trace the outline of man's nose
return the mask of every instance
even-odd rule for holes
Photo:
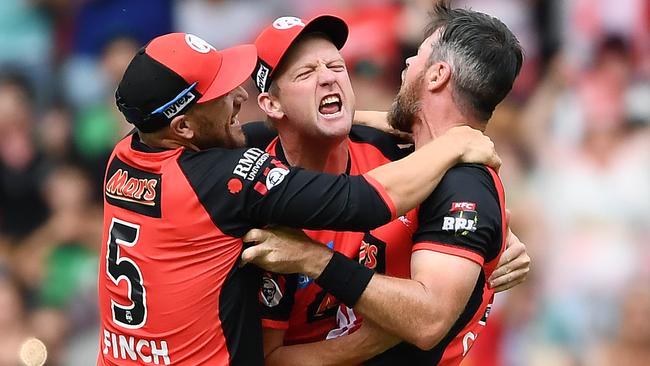
[[[323,65],[323,66],[319,67],[318,70],[319,84],[324,86],[325,85],[330,85],[334,83],[336,79],[336,77],[334,71]]]

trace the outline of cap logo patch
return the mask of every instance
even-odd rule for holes
[[[257,72],[256,75],[256,83],[259,89],[263,91],[265,90],[265,87],[267,83],[267,79],[269,74],[269,68],[259,63],[259,67]]]
[[[216,48],[208,43],[208,42],[197,36],[192,34],[186,34],[185,39],[186,43],[194,50],[200,53],[205,54],[212,50],[216,50]]]
[[[282,30],[289,29],[295,26],[300,26],[304,27],[305,25],[301,19],[296,17],[288,16],[284,16],[286,17],[281,17],[276,19],[273,23],[273,27],[277,29]]]
[[[188,91],[184,96],[182,96],[168,107],[161,112],[169,119],[176,115],[192,101],[197,97],[193,93]]]

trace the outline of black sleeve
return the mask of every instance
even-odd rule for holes
[[[264,149],[278,136],[277,131],[265,122],[259,121],[254,122],[249,122],[242,125],[242,130],[245,136],[246,140],[246,147],[254,147]]]
[[[422,203],[418,212],[419,226],[413,237],[414,249],[427,249],[460,255],[476,261],[488,262],[495,258],[500,252],[502,241],[502,209],[497,189],[493,178],[488,170],[483,166],[471,164],[461,164],[449,170],[432,194]]]
[[[363,176],[334,175],[319,173],[296,168],[289,168],[259,148],[237,150],[213,149],[200,152],[185,151],[178,160],[180,165],[197,195],[217,226],[228,235],[241,236],[252,227],[262,227],[268,224],[278,224],[291,227],[319,230],[323,229],[343,231],[364,231],[386,224],[394,214],[392,202],[386,201]]]
[[[263,275],[262,285],[260,291],[261,315],[263,320],[268,320],[288,323],[294,303],[298,282],[298,274],[292,274],[284,275],[268,272]]]

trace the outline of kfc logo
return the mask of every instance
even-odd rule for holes
[[[476,203],[472,202],[452,202],[450,212],[463,211],[476,211]]]

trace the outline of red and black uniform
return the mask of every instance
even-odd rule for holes
[[[263,327],[287,330],[284,344],[294,344],[311,342],[325,339],[328,332],[337,327],[336,316],[340,303],[309,278],[301,274],[285,276],[267,273],[264,277],[260,299],[263,305]],[[404,156],[404,152],[398,148],[393,138],[389,135],[372,128],[354,125],[349,135],[348,142],[349,159],[346,174],[360,175],[372,169]],[[326,244],[331,248],[355,259],[359,252],[359,244],[369,232],[342,232],[305,230],[306,234],[316,241]],[[277,138],[268,146],[267,151],[285,162],[287,162],[280,142]],[[260,126],[251,125],[245,129],[249,142],[253,140],[252,135],[264,134],[264,130],[256,130]]]
[[[485,325],[490,309],[494,292],[487,285],[486,279],[491,275],[505,246],[505,207],[503,187],[499,177],[490,169],[480,165],[462,164],[449,170],[436,189],[420,207],[379,228],[363,233],[306,232],[314,239],[326,244],[370,268],[393,277],[410,278],[410,261],[412,252],[418,250],[431,250],[467,258],[481,265],[482,270],[470,299],[459,319],[440,343],[431,350],[423,351],[407,343],[403,343],[368,361],[367,365],[394,365],[408,361],[409,365],[458,365]],[[304,275],[282,276],[266,273],[261,297],[263,305],[263,323],[266,328],[287,329],[285,344],[307,343],[347,334],[360,326],[361,318],[341,304],[338,314],[332,307],[339,302]],[[408,152],[397,148],[394,142],[378,131],[365,127],[353,126],[350,136],[350,166],[348,172],[359,174],[379,166]],[[365,143],[365,156],[377,156],[373,160],[363,159],[363,169],[354,158],[357,143]],[[285,161],[281,146],[277,139],[269,146],[270,150]],[[249,135],[264,136],[263,127],[251,125],[257,131]],[[377,150],[370,148],[374,144]]]
[[[333,176],[288,167],[264,151],[256,148],[230,150],[217,148],[196,152],[182,148],[167,150],[149,148],[140,142],[137,134],[131,134],[118,143],[109,160],[104,187],[104,230],[99,272],[99,304],[101,320],[99,365],[263,365],[260,316],[258,300],[260,273],[253,266],[237,267],[243,244],[240,237],[250,229],[271,223],[312,229],[365,230],[389,221],[394,214],[394,207],[381,188],[366,177]]]
[[[481,165],[461,164],[449,170],[432,194],[422,203],[418,210],[416,231],[413,235],[412,251],[429,250],[462,257],[475,262],[483,267],[469,300],[459,318],[438,345],[431,350],[423,351],[412,345],[404,342],[366,362],[365,365],[394,365],[406,362],[410,365],[458,365],[469,350],[486,323],[493,299],[494,291],[488,287],[487,280],[496,267],[499,258],[505,246],[506,232],[504,190],[499,177],[494,171]],[[410,263],[410,250],[407,256],[396,255],[388,249],[386,262],[399,261],[393,268],[400,270],[408,267]],[[401,277],[411,277],[392,272],[391,266],[387,266],[386,274]],[[398,250],[403,250],[405,245],[400,245]]]

